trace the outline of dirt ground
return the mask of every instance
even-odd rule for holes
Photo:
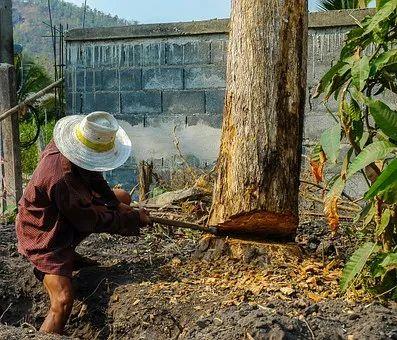
[[[324,223],[311,222],[301,225],[296,240],[301,249],[300,255],[282,258],[272,253],[256,251],[234,258],[223,251],[218,253],[216,261],[206,259],[206,252],[200,232],[172,232],[158,227],[149,232],[144,232],[140,238],[125,238],[101,234],[92,236],[85,240],[78,249],[80,253],[100,262],[99,266],[83,269],[75,274],[76,301],[64,338],[97,339],[312,339],[397,339],[397,304],[370,298],[360,292],[341,297],[337,289],[343,261],[353,248],[352,242],[346,235],[331,239]],[[0,231],[0,339],[50,339],[58,337],[42,335],[36,332],[45,316],[48,305],[48,300],[40,284],[33,275],[31,266],[17,253],[13,226],[1,226]]]

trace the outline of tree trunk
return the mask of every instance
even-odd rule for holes
[[[227,233],[232,232],[288,237],[295,233],[298,223],[298,198],[304,107],[306,91],[307,35],[307,0],[232,0],[232,9],[227,74],[227,87],[220,155],[218,161],[218,173],[215,185],[209,225],[216,226]]]
[[[144,161],[141,161],[139,165],[139,201],[143,201],[147,199],[150,191],[150,186],[152,183],[153,167],[153,163],[148,163]]]

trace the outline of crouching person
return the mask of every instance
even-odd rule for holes
[[[129,205],[131,200],[128,194],[121,190],[112,191],[100,172],[111,170],[120,166],[129,158],[131,151],[131,142],[125,132],[119,126],[116,119],[106,112],[95,112],[85,116],[68,116],[58,121],[54,130],[54,138],[44,151],[40,161],[19,203],[16,224],[19,252],[32,263],[36,277],[42,282],[49,295],[51,304],[48,314],[40,330],[49,333],[62,333],[71,311],[73,303],[72,272],[88,262],[75,252],[75,248],[84,238],[93,233],[106,233],[127,236],[138,235],[140,228],[149,224],[150,220],[145,210],[135,211]]]

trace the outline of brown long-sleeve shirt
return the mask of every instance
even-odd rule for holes
[[[74,249],[88,234],[105,232],[111,234],[138,235],[140,222],[138,213],[122,214],[116,208],[119,202],[111,189],[100,173],[84,170],[74,165],[59,152],[54,142],[51,142],[44,151],[40,161],[18,205],[18,213],[16,221],[16,230],[18,241],[18,251],[29,259],[36,268],[45,273],[72,277]]]

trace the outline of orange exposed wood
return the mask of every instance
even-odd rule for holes
[[[281,214],[262,211],[252,211],[254,212],[240,214],[229,219],[224,222],[217,225],[218,231],[223,232],[251,234],[265,236],[269,236],[286,237],[294,234],[298,223],[298,217],[290,214]]]

